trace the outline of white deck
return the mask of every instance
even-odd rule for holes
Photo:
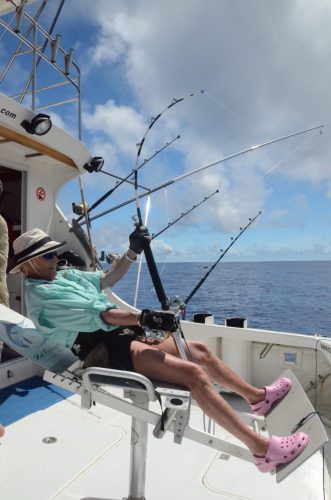
[[[128,494],[130,431],[130,418],[110,409],[98,405],[90,410],[81,409],[79,396],[73,396],[55,405],[31,415],[7,427],[6,437],[1,441],[1,500],[61,500],[83,499],[96,500],[120,500]],[[318,452],[281,483],[277,485],[275,475],[261,474],[254,465],[222,454],[186,439],[180,446],[173,443],[172,434],[168,434],[161,440],[155,439],[150,432],[148,447],[146,490],[146,500],[164,500],[185,498],[192,500],[227,499],[276,500],[281,499],[324,500],[323,487],[323,464],[322,453]],[[198,428],[203,427],[202,414],[198,408],[192,407],[191,425]],[[237,441],[219,428],[216,433],[227,440]],[[57,441],[47,445],[41,440],[50,436],[56,437]],[[237,397],[227,396],[236,405],[241,404]],[[329,473],[324,473],[324,479],[329,482]],[[330,454],[330,448],[328,443],[324,450]],[[158,402],[155,408],[159,412]]]

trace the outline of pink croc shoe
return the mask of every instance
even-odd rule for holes
[[[275,402],[283,398],[289,391],[292,385],[292,383],[290,379],[283,377],[276,380],[272,385],[264,387],[265,391],[265,400],[250,406],[256,415],[263,416],[268,412]]]
[[[301,454],[307,445],[309,440],[309,436],[302,432],[298,432],[287,437],[280,437],[272,436],[269,445],[266,456],[262,458],[258,457],[254,457],[254,463],[261,472],[265,473],[270,472],[280,464],[285,464],[291,461]]]

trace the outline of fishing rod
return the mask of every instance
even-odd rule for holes
[[[180,98],[173,98],[170,104],[165,107],[161,112],[151,118],[151,122],[147,128],[144,135],[141,140],[137,145],[138,148],[136,158],[134,172],[133,170],[135,185],[135,196],[133,200],[136,204],[137,219],[136,228],[143,227],[141,211],[139,203],[140,196],[138,196],[138,179],[139,163],[143,147],[146,141],[148,134],[157,122],[166,112],[186,99],[191,98],[204,93],[203,90],[199,92],[192,93]],[[144,252],[146,261],[153,284],[162,309],[166,311],[170,309],[170,303],[165,293],[158,271],[151,248],[150,241],[145,240]],[[144,194],[149,194],[154,191],[152,191]]]
[[[136,308],[137,306],[138,297],[140,281],[142,264],[142,254],[140,254],[138,260],[138,266],[136,283],[133,306]],[[150,197],[149,195],[146,202],[145,211],[145,215],[144,226],[147,227],[148,218],[151,204],[150,201]]]
[[[222,158],[213,162],[188,172],[180,176],[174,178],[148,191],[123,202],[105,211],[90,218],[90,222],[96,219],[112,212],[136,201],[146,196],[186,178],[187,177],[224,162],[234,158],[267,146],[280,141],[284,140],[315,130],[320,129],[324,127],[324,125],[319,125],[277,138],[251,147],[240,151]],[[85,224],[85,222],[82,222],[81,225]]]
[[[124,178],[122,178],[120,182],[116,183],[116,185],[108,191],[102,196],[93,204],[91,206],[88,210],[88,214],[103,202],[107,198],[119,187],[125,182],[133,183],[127,180],[135,173],[132,171]],[[160,153],[181,137],[178,134],[175,138],[168,142],[161,148],[154,153],[148,158],[143,161],[137,168],[137,170],[141,169],[145,165],[154,158]],[[84,216],[80,216],[77,220],[79,223]],[[111,175],[107,172],[103,171],[101,172]],[[148,189],[147,187],[142,189]]]
[[[223,251],[221,249],[221,255],[207,272],[201,279],[184,301],[182,307],[185,307],[199,289],[206,280],[210,274],[215,268],[222,259],[233,245],[240,237],[254,222],[261,214],[263,212],[259,211],[257,215],[253,218],[249,218],[249,222],[244,228],[240,228],[240,231],[236,237],[230,239],[232,240],[228,247]]]
[[[219,192],[218,188],[217,190],[208,196],[205,197],[202,201],[197,204],[194,204],[188,211],[184,212],[181,213],[181,215],[172,221],[168,223],[168,225],[162,229],[162,230],[155,234],[153,232],[151,239],[152,240],[159,236],[161,234],[168,229],[173,225],[180,220],[185,216],[204,203],[214,195]]]
[[[124,178],[111,173],[101,169],[98,171],[100,172],[107,175],[119,180],[123,182],[121,183],[125,182],[131,185],[134,185],[134,182]],[[149,191],[150,189],[144,186],[140,185],[138,185],[138,187],[145,190],[145,191]],[[118,182],[117,184],[119,184]]]
[[[144,227],[143,225],[138,193],[138,165],[143,146],[145,143],[147,136],[151,129],[164,113],[185,99],[193,97],[203,93],[203,91],[192,93],[180,98],[181,99],[174,98],[170,104],[154,117],[152,117],[151,122],[138,146],[137,154],[134,172],[135,188],[135,197],[137,217],[138,221],[136,224],[137,228]],[[166,311],[170,309],[171,303],[167,297],[157,268],[149,240],[145,239],[144,253],[149,272],[159,301],[161,306],[162,310]],[[176,322],[177,330],[171,333],[177,349],[180,355],[184,359],[188,359],[185,349],[182,343],[182,338],[185,339],[178,319]],[[188,353],[193,361],[193,358],[187,345]]]

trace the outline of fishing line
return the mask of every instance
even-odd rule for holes
[[[287,160],[293,154],[300,149],[303,145],[307,143],[315,137],[314,136],[321,132],[319,131],[316,132],[306,139],[303,140],[299,145],[294,148],[281,160],[274,165],[271,169],[261,176],[258,180],[259,181],[266,177],[270,174],[279,166]]]
[[[148,134],[155,124],[161,117],[165,113],[170,109],[179,103],[182,102],[188,98],[194,97],[198,95],[204,94],[203,90],[191,93],[183,97],[179,98],[173,98],[172,102],[168,105],[159,113],[154,117],[154,115],[151,119],[150,125],[148,126],[144,135],[140,142],[136,145],[138,149],[134,168],[132,174],[133,172],[135,183],[135,197],[136,207],[138,219],[139,224],[142,225],[142,220],[140,207],[139,202],[138,189],[137,185],[138,181],[138,177],[139,163],[141,155],[142,150],[147,138]]]
[[[190,176],[212,167],[220,164],[229,160],[257,150],[257,149],[262,148],[289,138],[319,129],[323,129],[324,125],[319,125],[290,134],[259,144],[255,145],[222,158],[185,173],[166,182],[154,188],[150,188],[149,195],[157,191],[184,179]],[[145,197],[149,193],[143,193],[139,195],[136,193],[135,197],[125,201],[105,211],[94,216],[89,219],[91,222],[96,219],[134,202],[138,199]],[[81,222],[80,226],[86,223],[85,222]]]
[[[138,296],[139,290],[141,273],[142,263],[142,258],[143,254],[141,253],[139,257],[138,269],[137,274],[136,284],[134,298],[134,304],[133,304],[136,309],[137,306]],[[145,207],[145,217],[144,224],[146,228],[147,226],[148,217],[150,209],[151,198],[152,197],[148,196]]]
[[[169,223],[170,221],[169,212],[168,199],[167,192],[167,188],[164,189],[165,202],[167,218],[167,222]]]
[[[167,217],[167,221],[169,225],[170,220],[169,211],[168,201],[167,188],[164,189],[165,203]],[[159,273],[160,277],[162,276],[168,263],[168,262],[170,255],[171,254],[168,254],[161,270]],[[153,286],[151,289],[152,292],[154,290],[155,293],[155,290]]]
[[[172,251],[166,254],[165,262],[163,262],[163,265],[161,271],[159,271],[159,276],[161,277],[163,274],[166,268]],[[165,201],[167,216],[168,222],[169,224],[169,209],[168,204],[167,189],[164,190],[165,196]],[[155,290],[154,285],[150,290],[150,291],[155,293]]]
[[[254,129],[255,130],[260,134],[260,132],[255,125],[252,124],[246,120],[241,116],[234,111],[221,101],[216,98],[210,94],[206,91],[205,90],[205,95],[208,97],[231,114],[238,119],[247,126]]]
[[[158,232],[152,234],[152,240],[154,239],[167,230],[187,215],[200,206],[210,199],[213,196],[219,192],[218,188],[216,191],[209,195],[204,197],[204,199],[198,203],[193,205],[190,209],[185,212],[182,212],[180,216],[171,221],[163,228]]]
[[[183,306],[186,306],[190,302],[192,298],[200,288],[214,269],[227,253],[234,244],[242,235],[255,221],[261,214],[263,212],[259,211],[257,215],[253,218],[249,218],[248,224],[244,227],[239,229],[241,230],[236,237],[231,237],[231,242],[226,249],[222,252],[220,256],[207,272],[203,278],[199,282],[190,293],[183,302]]]
[[[132,184],[136,187],[136,180],[134,177],[134,181],[129,180],[133,174],[132,170],[125,178],[120,178],[115,175],[103,170],[99,170],[105,174],[114,177],[116,177],[120,180],[115,185],[97,200],[89,207],[88,212],[89,213],[96,208],[112,194],[117,189],[125,182]],[[177,135],[175,138],[168,142],[161,148],[153,153],[150,157],[146,159],[138,166],[136,170],[139,170],[150,161],[180,138],[180,135]],[[150,192],[150,189],[143,186],[137,185],[137,187],[144,189],[148,192]],[[77,217],[77,222],[80,222],[83,216]],[[101,215],[104,215],[109,212],[106,212]],[[83,225],[83,223],[80,224]]]

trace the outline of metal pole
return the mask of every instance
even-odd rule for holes
[[[61,4],[58,8],[50,28],[48,34],[51,35],[54,29],[59,16],[64,4],[65,0],[61,0]],[[19,101],[21,103],[26,95],[28,88],[32,78],[33,78],[33,74],[30,74],[26,82],[23,90],[21,93],[21,97]],[[49,40],[46,38],[40,50],[44,53],[47,46]],[[36,23],[39,17],[39,15],[37,19],[36,15],[33,21],[31,18],[31,23],[34,22],[33,27],[34,25],[34,29],[36,29]],[[41,60],[41,59],[40,55],[38,59],[36,62],[36,68],[37,68]],[[45,4],[46,4],[48,0],[46,0]]]
[[[140,420],[132,416],[131,433],[130,469],[129,492],[128,500],[145,500],[145,490],[146,468],[147,450],[148,428],[148,422]],[[149,398],[147,394],[142,392],[137,393],[137,392],[130,391],[129,396],[135,405],[147,410],[149,406]]]
[[[32,79],[31,77],[32,83],[32,111],[35,111],[35,107],[36,101],[35,103],[36,95],[36,77],[37,61],[36,57],[37,37],[37,32],[36,27],[34,24],[33,31],[33,35],[34,45],[35,49],[33,50],[32,67]]]
[[[20,50],[24,44],[24,43],[23,39],[18,45],[15,51],[15,52],[10,59],[7,64],[0,76],[0,83],[1,83],[14,61],[17,55],[20,55]],[[35,20],[36,22],[39,18],[48,0],[44,0],[38,11],[35,16]],[[32,25],[31,24],[25,33],[24,36],[26,39],[31,32],[32,30]],[[4,23],[3,28],[8,29],[6,25]]]
[[[91,233],[87,207],[85,203],[84,192],[83,187],[82,174],[79,177],[79,185],[82,203],[84,211],[87,233],[89,244],[93,270],[96,271],[96,263],[95,254],[92,242],[92,238]],[[80,88],[81,80],[80,70],[77,65],[76,67],[78,73],[77,82],[77,89],[78,93],[77,95],[78,101],[78,105],[77,109],[78,113],[78,137],[81,142],[82,136],[82,132],[81,109],[81,92]]]

